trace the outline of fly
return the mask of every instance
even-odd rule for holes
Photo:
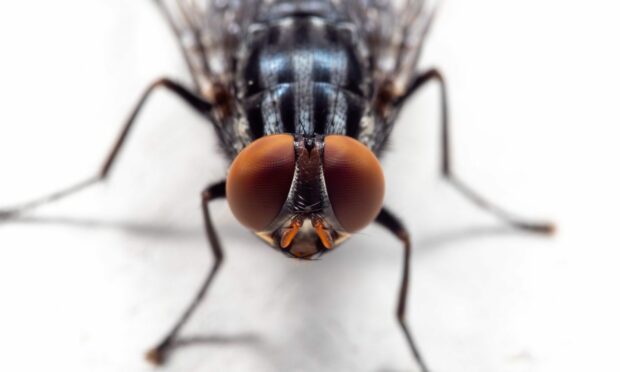
[[[405,319],[411,247],[409,233],[401,221],[383,205],[384,177],[379,160],[403,105],[429,82],[437,82],[441,88],[441,148],[443,177],[474,203],[516,228],[541,233],[553,232],[552,224],[526,222],[491,203],[455,176],[451,164],[447,93],[444,78],[438,69],[419,70],[418,60],[434,14],[434,7],[423,0],[386,1],[382,0],[206,0],[202,1],[180,0],[171,3],[155,1],[176,36],[192,79],[191,86],[186,86],[166,78],[153,82],[142,95],[97,175],[71,187],[13,208],[0,211],[0,218],[8,219],[39,206],[68,196],[107,179],[141,110],[154,90],[163,88],[178,96],[210,122],[230,165],[226,178],[206,187],[201,196],[206,236],[215,261],[195,298],[162,341],[147,353],[147,360],[161,365],[173,349],[179,332],[204,297],[220,267],[224,255],[209,209],[212,201],[226,199],[236,219],[276,250],[296,259],[313,259],[338,247],[353,234],[375,221],[403,243],[404,264],[396,315],[415,360],[423,371],[429,370],[413,338]]]

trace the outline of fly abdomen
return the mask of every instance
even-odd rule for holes
[[[355,37],[351,23],[310,14],[296,14],[275,20],[267,21],[253,25],[250,40],[244,47],[239,59],[237,82],[238,97],[245,111],[250,131],[254,138],[277,133],[316,134],[344,134],[355,137],[359,131],[360,121],[367,107],[371,89],[368,78],[367,65],[360,52],[361,47]]]

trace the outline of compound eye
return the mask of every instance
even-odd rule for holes
[[[329,198],[336,217],[344,229],[348,232],[354,232],[361,229],[369,224],[376,218],[382,206],[384,194],[384,177],[380,163],[370,149],[351,137],[336,135],[330,135],[325,138],[323,161],[324,174]]]
[[[245,226],[256,231],[260,231],[266,228],[278,215],[288,195],[291,186],[295,168],[294,138],[290,135],[284,134],[277,134],[260,138],[253,142],[240,152],[231,165],[227,179],[226,192],[228,202],[234,216]]]

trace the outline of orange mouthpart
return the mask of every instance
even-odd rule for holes
[[[314,220],[313,221],[313,226],[323,245],[328,249],[332,249],[334,245],[333,240],[330,233],[325,227],[322,219],[318,218]]]
[[[297,234],[302,225],[302,222],[296,219],[294,219],[289,228],[283,229],[281,238],[280,243],[281,248],[288,248]]]

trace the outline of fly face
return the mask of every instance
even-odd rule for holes
[[[232,163],[227,180],[226,194],[231,210],[237,219],[273,247],[292,257],[310,259],[329,251],[348,238],[351,233],[361,229],[373,221],[381,209],[384,192],[384,181],[382,169],[376,157],[368,148],[352,138],[338,135],[302,135],[278,134],[258,139],[244,149]]]

